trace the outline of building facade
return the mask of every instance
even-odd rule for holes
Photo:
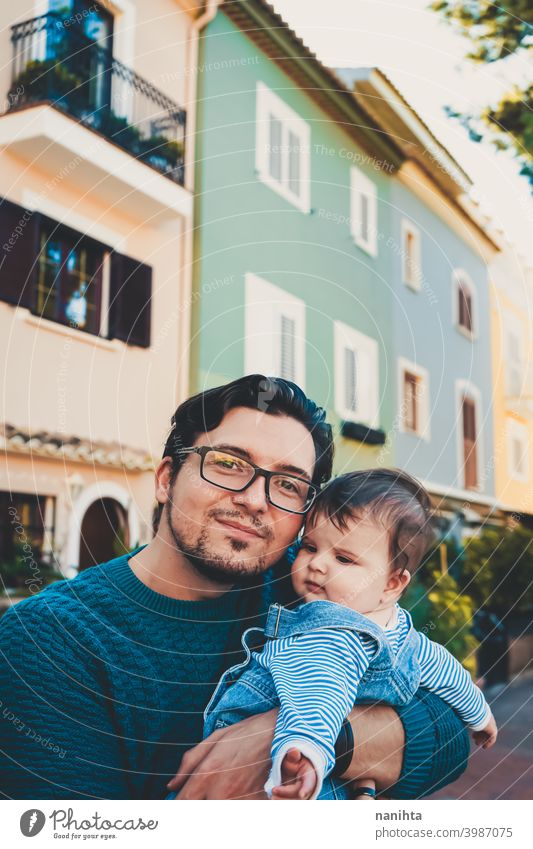
[[[533,272],[514,251],[511,245],[506,245],[491,267],[490,274],[494,427],[495,486],[497,498],[515,518],[525,520],[530,526],[533,516],[533,373],[531,364],[533,360],[533,343],[530,311],[533,300]]]
[[[406,468],[426,483],[441,510],[444,528],[478,522],[496,510],[492,456],[493,443],[488,265],[499,249],[476,210],[466,199],[471,181],[390,83],[377,69],[326,70],[271,9],[257,2],[222,4],[201,38],[198,84],[197,187],[191,376],[198,390],[251,371],[280,374],[297,382],[326,409],[337,438],[335,473],[382,464]]]
[[[172,411],[188,391],[188,364],[192,191],[187,135],[197,29],[193,14],[184,3],[162,0],[149,4],[127,0],[90,4],[81,0],[26,1],[18,6],[16,21],[11,7],[2,7],[2,56],[9,57],[0,73],[0,93],[4,104],[0,120],[0,212],[1,234],[0,295],[0,336],[2,379],[0,500],[2,512],[2,560],[9,561],[23,544],[30,545],[32,562],[56,562],[66,576],[151,537],[154,458],[159,457]]]

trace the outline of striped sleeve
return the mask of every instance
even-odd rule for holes
[[[343,630],[322,629],[276,642],[271,655],[263,658],[268,664],[281,703],[272,746],[273,767],[267,790],[279,783],[282,760],[289,748],[297,748],[313,762],[318,778],[315,796],[319,793],[323,778],[332,770],[335,763],[335,744],[343,721],[350,711],[355,701],[359,682],[370,661],[358,634]]]
[[[428,639],[425,634],[419,632],[420,640],[420,650],[419,659],[421,670],[421,677],[420,686],[424,687],[440,697],[456,711],[464,722],[473,730],[480,730],[486,726],[492,714],[490,708],[481,691],[474,683],[469,673],[443,646]]]

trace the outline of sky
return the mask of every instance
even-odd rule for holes
[[[332,67],[380,67],[438,138],[461,165],[474,182],[473,196],[479,201],[481,211],[490,216],[496,227],[502,230],[516,251],[524,256],[529,264],[533,266],[533,202],[528,181],[519,175],[517,164],[508,153],[497,152],[489,143],[473,143],[459,122],[446,117],[444,105],[475,112],[489,103],[496,103],[515,81],[526,81],[531,75],[524,58],[516,56],[491,66],[474,64],[465,58],[470,42],[455,32],[449,23],[428,9],[429,0],[327,0],[274,0],[274,7],[325,65]]]

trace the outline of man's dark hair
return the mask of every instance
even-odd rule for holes
[[[328,481],[332,473],[334,445],[331,425],[327,424],[325,411],[306,396],[302,389],[293,382],[277,377],[268,377],[259,373],[242,377],[227,384],[199,393],[180,404],[171,419],[171,429],[164,447],[163,457],[172,457],[171,486],[174,482],[184,459],[179,456],[179,450],[192,445],[200,434],[215,429],[230,410],[239,407],[246,407],[272,415],[287,415],[302,423],[309,431],[313,439],[316,458],[312,482],[319,486]],[[162,511],[162,505],[157,505],[153,518],[154,534],[157,529]]]
[[[307,523],[314,526],[320,516],[327,518],[341,531],[347,531],[351,521],[367,516],[384,526],[388,534],[389,544],[389,561],[392,571],[407,569],[412,575],[417,570],[434,539],[432,520],[433,511],[430,496],[421,483],[404,471],[397,469],[371,469],[341,475],[329,483],[320,493],[308,516]]]

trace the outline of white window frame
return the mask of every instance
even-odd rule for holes
[[[334,321],[335,411],[344,420],[365,424],[369,427],[375,429],[379,428],[379,348],[376,340],[339,321]],[[366,362],[366,367],[361,369],[356,378],[361,381],[361,387],[356,394],[356,411],[347,409],[345,403],[345,351],[347,347]]]
[[[524,388],[527,368],[525,357],[525,335],[523,323],[517,315],[509,310],[506,310],[503,317],[503,344],[505,371],[504,379],[505,383],[505,393],[506,397],[518,401]],[[513,334],[517,340],[519,351],[519,362],[513,361],[512,354],[509,343],[509,334]],[[519,383],[518,393],[514,392],[513,381],[511,374],[512,370],[516,370],[519,369],[520,373],[517,379]]]
[[[529,462],[528,439],[528,426],[514,419],[508,417],[506,425],[507,449],[507,465],[509,477],[514,480],[527,483],[529,479]],[[522,443],[522,456],[525,469],[522,473],[517,469],[514,463],[514,446],[513,444],[515,440]]]
[[[306,311],[305,302],[276,285],[248,271],[245,276],[245,338],[244,365],[246,374],[261,373],[270,376],[281,376],[281,324],[282,316],[287,316],[295,322],[295,371],[294,382],[305,390],[305,355]]]
[[[358,246],[371,256],[376,257],[378,253],[378,196],[377,187],[357,166],[352,166],[350,170],[350,228],[353,239]],[[367,198],[368,210],[368,231],[367,238],[363,235],[360,208],[360,203],[363,196]]]
[[[400,252],[402,267],[402,282],[408,287],[414,291],[420,291],[422,284],[422,247],[421,234],[419,229],[413,222],[406,218],[402,218],[401,225],[401,252]],[[415,250],[415,260],[412,270],[408,263],[407,238],[409,234],[414,238]]]
[[[429,441],[431,437],[430,430],[430,390],[429,373],[427,369],[402,357],[398,357],[398,391],[399,407],[398,411],[399,431]],[[404,376],[406,372],[415,375],[422,385],[422,391],[418,397],[417,413],[418,425],[416,432],[405,426],[405,416],[403,412],[404,396]]]
[[[256,88],[256,135],[255,166],[260,180],[306,214],[310,212],[310,153],[311,133],[309,124],[303,119],[276,94],[262,82],[258,80]],[[269,124],[270,114],[282,123],[281,160],[281,179],[277,180],[269,172]],[[293,192],[289,185],[289,133],[299,138],[299,175],[300,195]]]
[[[456,329],[469,340],[473,340],[477,338],[478,318],[478,306],[477,291],[470,275],[463,268],[455,268],[452,273],[452,308],[453,322]],[[472,332],[469,331],[459,323],[459,284],[465,285],[469,290],[471,298],[472,322]]]
[[[481,473],[484,466],[484,445],[482,423],[482,397],[481,392],[470,380],[460,379],[455,381],[456,437],[457,477],[461,472],[462,490],[469,492],[483,492],[486,486]],[[475,489],[467,490],[465,483],[463,455],[463,432],[462,409],[462,399],[465,395],[475,403],[476,436],[476,459],[477,485]]]

